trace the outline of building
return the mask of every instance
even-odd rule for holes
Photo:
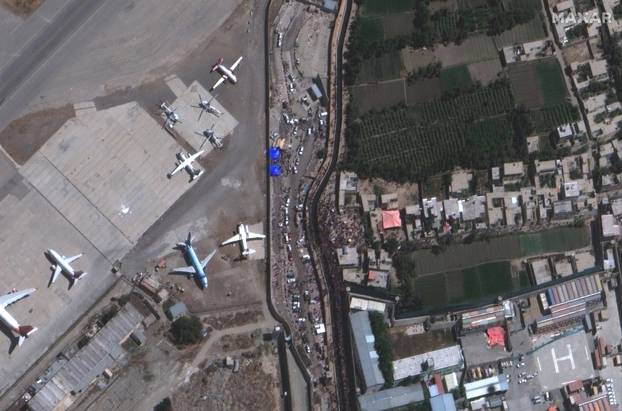
[[[362,311],[350,314],[350,320],[353,337],[357,363],[357,368],[362,378],[363,385],[365,390],[372,392],[380,390],[385,382],[381,372],[378,366],[378,355],[374,348],[375,338],[372,332],[369,319],[369,315],[367,311]]]
[[[464,361],[461,348],[459,345],[452,346],[396,360],[393,362],[394,374],[394,379],[396,383],[410,376],[418,376],[425,372],[433,372],[442,374],[462,369],[464,366]]]
[[[395,229],[399,229],[402,225],[401,221],[400,212],[399,210],[382,210],[382,220],[383,230]]]
[[[403,407],[413,403],[425,401],[423,390],[420,384],[413,384],[415,385],[402,386],[380,391],[368,393],[360,396],[358,398],[359,407],[361,411],[377,411],[390,410]]]
[[[398,201],[398,197],[397,193],[390,193],[388,194],[382,194],[381,197],[381,207],[386,210],[392,210],[397,209],[399,208]]]
[[[525,174],[524,171],[524,166],[522,162],[514,162],[510,163],[504,163],[503,168],[503,183],[508,184],[520,182]]]
[[[358,189],[358,176],[352,172],[343,171],[339,173],[339,182],[338,205],[340,211],[342,211],[347,207],[356,206],[356,201]]]
[[[455,172],[451,176],[451,184],[449,189],[450,193],[457,194],[461,194],[470,190],[470,186],[473,176],[472,172],[469,172],[464,170],[460,170]]]
[[[608,238],[618,236],[620,236],[621,232],[620,226],[617,220],[613,215],[609,214],[602,214],[601,217],[602,234],[604,238]]]
[[[173,305],[168,309],[166,313],[168,317],[171,321],[174,321],[181,317],[185,316],[189,313],[188,312],[186,305],[182,302],[177,302],[177,303]]]
[[[456,411],[455,402],[452,394],[448,393],[437,395],[430,398],[430,405],[432,411]]]
[[[504,307],[501,305],[495,305],[468,312],[462,313],[461,334],[477,331],[482,331],[492,326],[502,324],[505,320],[505,316]]]
[[[464,384],[466,396],[468,400],[476,399],[482,397],[496,393],[508,391],[509,386],[506,375],[502,374],[491,377]]]
[[[352,297],[350,300],[350,310],[369,311],[375,311],[379,312],[384,313],[386,308],[386,303],[381,301],[371,300],[371,299],[356,297]]]
[[[43,387],[37,391],[28,403],[28,407],[33,411],[50,411],[68,408],[74,401],[74,396],[84,391],[101,375],[108,369],[112,368],[126,353],[121,346],[131,335],[139,329],[143,316],[131,303],[127,303],[94,337],[74,355],[57,368],[55,374],[50,376]]]
[[[377,196],[374,194],[363,194],[359,193],[359,196],[363,210],[366,213],[378,208]]]
[[[365,278],[365,273],[359,269],[357,268],[344,268],[342,271],[343,282],[344,281],[357,284],[362,284]]]
[[[337,249],[337,255],[340,267],[353,267],[351,268],[359,267],[359,256],[357,251],[355,247],[350,247],[344,246]]]
[[[387,288],[389,275],[388,272],[384,271],[373,270],[369,270],[368,274],[367,283],[368,287],[369,286],[381,288]]]

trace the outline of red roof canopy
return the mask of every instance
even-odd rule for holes
[[[399,210],[382,210],[382,219],[383,229],[401,228],[402,224]]]
[[[488,345],[491,347],[497,345],[505,347],[505,330],[501,326],[491,327],[491,328],[487,329],[488,341]]]

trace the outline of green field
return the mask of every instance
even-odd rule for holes
[[[590,244],[589,231],[583,227],[561,227],[536,233],[503,236],[493,238],[488,241],[476,241],[470,244],[457,244],[451,245],[444,251],[436,254],[431,250],[427,249],[419,250],[410,253],[405,257],[414,262],[414,271],[409,274],[417,276],[433,273],[454,271],[495,261],[503,261],[549,253],[564,252],[584,247]]]
[[[364,15],[379,15],[404,12],[413,10],[417,0],[364,0],[361,12]]]
[[[441,70],[440,74],[441,86],[441,91],[444,93],[452,91],[456,89],[469,89],[473,84],[467,65],[460,65]]]
[[[483,299],[493,299],[498,296],[525,286],[522,277],[513,278],[510,263],[506,261],[500,261],[481,265],[465,269],[420,277],[415,280],[415,295],[425,308],[439,307],[449,304],[456,304]]]
[[[348,149],[348,166],[362,176],[380,176],[386,179],[399,181],[416,179],[452,168],[458,165],[474,168],[486,168],[495,162],[513,158],[513,132],[507,114],[514,106],[508,84],[501,83],[491,87],[483,87],[447,101],[436,101],[405,107],[395,107],[378,112],[371,112],[361,117],[354,127],[349,128],[347,136]]]
[[[560,125],[568,123],[579,119],[579,114],[578,109],[567,102],[559,105],[544,107],[540,109],[529,111],[528,116],[531,124],[535,132],[543,133],[547,133]]]
[[[400,78],[400,72],[401,62],[399,52],[390,52],[382,54],[378,57],[373,57],[364,61],[357,77],[357,84],[370,83]]]
[[[360,25],[360,31],[362,38],[365,42],[382,41],[384,40],[384,31],[382,21],[380,18],[370,17],[362,17],[359,19]]]
[[[553,58],[538,61],[535,67],[537,77],[540,90],[543,96],[545,106],[553,106],[561,104],[565,101],[567,93],[566,86],[561,69],[557,60]]]

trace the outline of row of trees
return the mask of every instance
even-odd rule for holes
[[[380,371],[382,372],[386,387],[391,387],[394,383],[393,360],[393,355],[391,343],[388,335],[387,326],[384,320],[384,316],[382,313],[374,311],[369,311],[369,318],[375,341],[374,343],[374,347],[378,355],[379,367]]]

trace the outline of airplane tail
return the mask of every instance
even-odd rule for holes
[[[255,253],[257,251],[253,249],[248,249],[246,250],[242,253],[245,256],[249,256]]]
[[[38,330],[38,328],[28,325],[24,326],[19,326],[18,329],[18,335],[19,333],[18,342],[18,346],[21,346],[26,338],[27,338],[31,335]]]

